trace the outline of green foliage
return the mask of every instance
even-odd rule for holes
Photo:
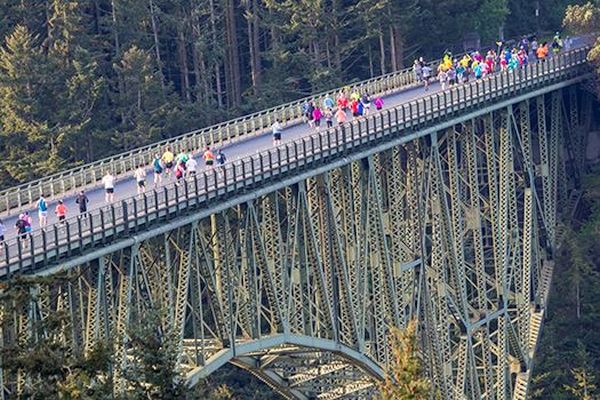
[[[392,351],[390,364],[386,372],[386,376],[383,382],[378,383],[380,393],[379,398],[382,400],[424,400],[430,398],[432,389],[429,380],[425,377],[421,363],[417,353],[416,321],[412,320],[405,329],[393,328],[390,333],[390,338]]]
[[[509,29],[516,20],[519,32],[530,31],[535,18],[528,10],[531,2],[520,0],[230,0],[185,1],[177,0],[44,0],[3,1],[0,5],[0,129],[0,187],[6,187],[157,140],[295,99],[305,95],[401,68],[417,56],[436,57],[447,47],[457,48],[466,33],[479,32],[484,42],[494,42],[503,23]],[[544,13],[561,14],[567,0],[543,0]],[[544,24],[555,29],[561,24],[559,18],[544,18]],[[262,79],[254,80],[255,68]],[[255,50],[256,62],[252,61],[251,49]]]
[[[73,346],[72,315],[65,311],[50,312],[42,316],[37,307],[41,300],[40,288],[47,285],[57,290],[50,290],[50,298],[45,300],[55,305],[61,295],[57,288],[72,284],[73,277],[67,274],[44,278],[16,277],[0,290],[0,328],[3,333],[3,346],[0,350],[0,366],[5,374],[5,384],[11,384],[13,378],[20,374],[24,378],[23,398],[51,400],[103,400],[113,398],[126,400],[145,399],[183,400],[198,398],[213,400],[233,399],[233,392],[225,382],[233,382],[235,391],[258,399],[273,399],[271,391],[260,390],[255,381],[239,377],[239,371],[226,370],[210,380],[202,381],[191,389],[186,386],[184,377],[177,367],[179,352],[178,335],[167,328],[168,324],[165,312],[151,309],[145,310],[142,318],[131,322],[127,334],[127,362],[122,374],[124,393],[116,393],[113,380],[115,343],[100,340],[86,352]],[[16,320],[28,318],[26,328],[20,332]]]
[[[596,171],[584,178],[585,193],[582,202],[582,207],[586,214],[576,229],[567,228],[555,264],[556,271],[554,277],[549,309],[535,369],[536,376],[532,379],[533,385],[532,398],[553,400],[572,399],[597,399],[599,395],[596,391],[594,380],[600,370],[600,349],[597,344],[597,333],[600,329],[600,192],[600,171]]]

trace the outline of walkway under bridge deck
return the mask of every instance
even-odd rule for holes
[[[370,398],[389,361],[389,326],[405,326],[410,319],[417,318],[427,374],[445,399],[525,399],[553,270],[552,252],[557,242],[557,224],[575,203],[577,184],[584,167],[585,136],[592,122],[593,97],[579,87],[590,75],[583,47],[513,72],[500,73],[444,91],[417,92],[403,103],[345,125],[294,139],[226,164],[225,171],[205,170],[181,186],[170,185],[93,212],[87,220],[75,219],[34,234],[27,245],[10,240],[4,248],[0,271],[4,279],[19,273],[39,276],[57,274],[62,278],[51,284],[41,283],[32,289],[34,301],[17,309],[6,329],[24,336],[33,322],[58,309],[69,309],[71,328],[65,338],[79,351],[89,351],[98,340],[116,338],[115,379],[122,384],[121,373],[130,360],[127,328],[142,321],[147,310],[157,307],[168,311],[162,325],[179,338],[180,364],[191,386],[227,362],[245,368],[288,398],[307,399]],[[2,374],[4,393],[18,393],[26,383],[21,374]]]

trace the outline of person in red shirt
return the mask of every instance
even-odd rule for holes
[[[338,95],[337,102],[338,108],[344,111],[348,108],[348,100],[343,92],[340,92],[339,97]]]
[[[60,223],[64,224],[64,222],[66,218],[67,208],[64,204],[62,200],[59,200],[57,205],[55,209],[55,213],[57,216]]]
[[[356,99],[354,99],[350,105],[350,108],[353,116],[356,117],[360,116],[358,108],[359,106],[359,101]]]

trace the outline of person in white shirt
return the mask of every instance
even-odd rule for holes
[[[140,195],[144,193],[145,189],[146,172],[142,166],[139,166],[134,172],[134,178],[136,179],[137,185],[137,191]]]
[[[271,129],[272,129],[273,140],[273,144],[276,146],[280,144],[281,142],[281,136],[282,128],[279,119],[277,119],[272,125]]]
[[[196,173],[197,167],[197,162],[193,156],[190,156],[186,162],[185,164],[186,168],[186,172],[188,177],[192,177],[197,174]]]
[[[112,203],[114,199],[114,183],[115,179],[114,176],[109,172],[111,171],[106,171],[106,173],[102,180],[105,190],[105,202],[108,203]]]

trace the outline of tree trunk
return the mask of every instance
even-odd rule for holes
[[[182,25],[178,30],[177,35],[177,45],[179,57],[181,87],[182,93],[187,101],[191,101],[190,92],[189,75],[187,55],[187,49],[185,43],[185,38]]]
[[[394,34],[395,52],[396,63],[398,70],[404,68],[404,39],[401,30],[398,26],[394,26],[393,29]]]
[[[93,11],[94,17],[94,31],[96,34],[100,33],[100,5],[98,4],[98,0],[94,0],[93,5],[94,3],[94,13]]]
[[[118,27],[116,11],[115,0],[111,0],[111,14],[113,26],[113,30],[114,42],[116,58],[118,59],[120,56],[120,44],[119,40]]]
[[[578,278],[576,285],[576,316],[578,320],[581,318],[581,308],[580,289],[580,282]]]
[[[120,62],[120,45],[118,29],[118,21],[116,11],[115,0],[111,0],[111,7],[112,27],[114,40],[115,52],[115,59]],[[123,95],[125,90],[122,74],[118,72],[117,77],[119,91],[120,95]],[[121,123],[125,123],[126,117],[124,111],[121,111]]]
[[[317,39],[312,42],[313,46],[314,56],[314,63],[316,67],[320,67],[321,66],[320,57],[320,45]]]
[[[197,12],[192,12],[192,19],[191,30],[193,39],[192,52],[193,64],[195,83],[196,101],[201,102],[207,105],[209,104],[210,88],[207,77],[207,71],[205,59],[205,55],[199,50],[199,44],[202,39],[201,36],[202,26]]]
[[[385,44],[384,39],[383,30],[379,30],[379,38],[380,58],[380,67],[381,73],[382,75],[386,73],[385,58]]]
[[[256,95],[260,92],[261,78],[260,46],[258,15],[256,0],[247,0],[246,2],[247,24],[250,58],[251,75],[254,94]]]
[[[229,81],[230,79],[230,96],[231,94],[230,104],[234,107],[238,107],[241,103],[241,78],[240,71],[239,48],[237,39],[237,35],[234,0],[226,0],[226,8],[225,12],[226,18],[226,27],[228,46],[229,59],[227,64],[230,74]]]
[[[396,53],[396,42],[395,38],[394,29],[391,25],[389,28],[390,40],[390,52],[391,64],[392,72],[396,72],[398,69]]]
[[[222,90],[221,75],[220,60],[218,60],[214,63],[215,75],[215,81],[218,107],[221,108],[223,107],[223,95]],[[211,35],[213,44],[213,48],[217,46],[216,23],[216,16],[215,9],[214,0],[209,0],[210,10]]]
[[[155,14],[155,10],[153,0],[149,0],[149,5],[151,25],[152,29],[154,42],[156,61],[162,92],[164,96],[165,92],[165,86],[163,70],[160,51],[160,44],[158,34],[158,27]]]
[[[338,15],[340,8],[340,0],[332,0],[332,13],[334,17],[333,36],[333,64],[336,71],[341,71],[342,66],[341,63],[341,49],[339,36]]]
[[[374,75],[374,68],[373,61],[371,44],[369,44],[368,52],[369,66],[370,77],[371,79]]]

